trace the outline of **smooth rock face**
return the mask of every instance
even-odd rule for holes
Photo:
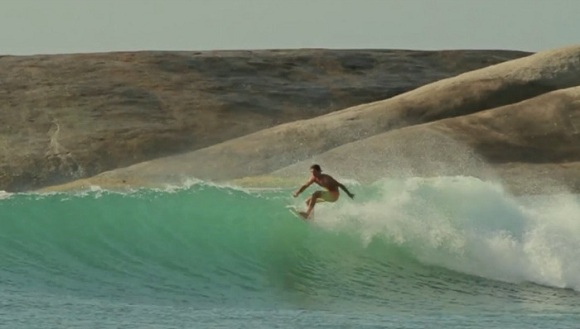
[[[161,184],[165,182],[178,182],[190,177],[214,180],[240,179],[249,176],[304,177],[311,162],[318,162],[330,172],[346,177],[370,181],[392,176],[472,175],[478,177],[503,180],[520,193],[534,193],[566,189],[579,190],[580,176],[569,173],[577,173],[580,162],[580,66],[580,47],[570,47],[540,53],[441,80],[385,100],[356,106],[310,119],[283,124],[192,152],[147,162],[105,173],[75,185],[98,184]],[[549,186],[531,180],[537,176],[550,182]],[[250,179],[245,182],[263,181]]]
[[[262,172],[340,145],[354,138],[338,139],[319,130],[319,124],[304,126],[297,124],[288,126],[298,134],[281,133],[281,127],[272,131],[278,140],[268,133],[235,141],[231,139],[288,122],[312,118],[356,105],[386,99],[429,83],[483,67],[528,55],[524,52],[504,51],[448,51],[430,52],[395,50],[307,50],[184,52],[146,52],[15,57],[3,55],[0,59],[0,190],[15,191],[32,189],[66,182],[161,157],[197,150],[231,140],[236,151],[219,146],[203,151],[201,155],[224,154],[220,157],[194,157],[193,170],[176,165],[172,174],[182,176],[197,175],[218,178],[214,171],[202,175],[210,166],[222,172],[222,165],[236,167],[239,171],[227,172],[226,178]],[[247,148],[259,151],[273,147],[282,150],[297,142],[320,145],[311,149],[303,148],[289,153],[282,151],[252,159],[246,157]],[[387,123],[374,122],[369,128],[359,125],[355,132],[347,126],[340,130],[347,135],[359,134],[361,138],[384,130],[393,124],[389,118]],[[384,115],[356,118],[356,110],[340,116],[340,120],[322,119],[329,128],[338,127],[346,120],[374,121]],[[260,159],[283,155],[282,161],[266,166],[259,164]],[[523,91],[522,98],[554,87],[542,84],[532,91]],[[412,117],[418,122],[446,117],[445,112],[423,118]],[[405,119],[399,108],[391,117]],[[315,130],[314,135],[305,133],[305,128]],[[517,82],[511,90],[518,93]],[[487,100],[491,105],[503,103]],[[499,82],[492,82],[492,90]]]
[[[518,193],[533,193],[571,190],[580,192],[580,86],[551,92],[517,103],[476,113],[390,131],[338,147],[277,171],[273,175],[284,177],[294,177],[305,173],[311,162],[315,162],[342,176],[368,182],[387,177],[438,176],[467,175],[488,179],[504,181],[511,190]]]

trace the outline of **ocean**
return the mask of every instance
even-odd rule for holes
[[[469,177],[386,179],[367,186],[353,181],[345,183],[356,196],[353,201],[343,195],[337,203],[317,205],[312,222],[304,222],[290,213],[286,206],[301,206],[312,187],[296,199],[291,196],[292,189],[252,189],[194,181],[180,186],[119,192],[96,189],[72,193],[3,193],[0,197],[0,328],[441,328],[579,328],[580,320],[580,196],[574,194],[511,196],[500,184]]]

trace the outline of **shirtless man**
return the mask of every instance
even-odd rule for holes
[[[315,183],[327,189],[327,191],[323,191],[319,190],[313,193],[310,198],[306,202],[308,208],[306,212],[300,212],[300,215],[306,219],[309,217],[313,210],[316,202],[320,201],[335,202],[339,197],[339,188],[343,190],[352,200],[355,196],[342,184],[329,175],[323,174],[320,166],[314,163],[310,168],[312,175],[308,181],[295,192],[292,194],[295,198],[313,183]]]

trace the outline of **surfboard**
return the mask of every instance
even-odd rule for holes
[[[303,220],[308,220],[308,217],[307,219],[306,214],[304,211],[300,211],[294,206],[287,206],[286,208],[296,217]]]

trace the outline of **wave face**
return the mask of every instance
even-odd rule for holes
[[[106,305],[138,305],[143,314],[153,314],[152,307],[162,307],[164,314],[176,307],[191,307],[197,310],[223,309],[252,311],[277,310],[307,310],[337,314],[348,313],[401,316],[407,314],[432,316],[441,310],[459,315],[494,314],[525,326],[520,317],[549,313],[577,324],[580,305],[580,197],[573,195],[542,196],[515,198],[504,192],[500,186],[467,177],[442,177],[430,179],[385,180],[370,186],[354,185],[355,201],[342,197],[338,203],[317,205],[314,221],[307,223],[296,218],[285,207],[289,205],[302,205],[303,197],[292,199],[289,190],[253,190],[199,183],[187,187],[162,190],[139,190],[128,194],[96,190],[77,194],[24,194],[4,195],[0,202],[0,296],[7,306],[37,307],[48,314],[67,305],[83,305],[91,312]]]

